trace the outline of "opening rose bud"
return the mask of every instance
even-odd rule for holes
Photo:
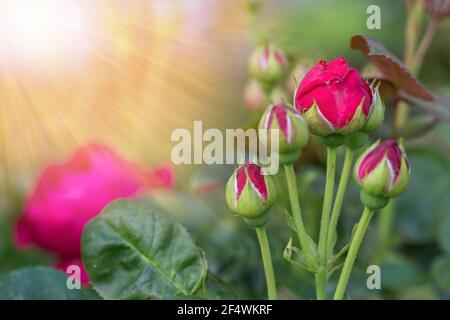
[[[278,137],[280,161],[281,164],[288,164],[296,161],[299,157],[301,151],[309,141],[309,133],[307,125],[300,113],[287,103],[279,103],[269,106],[269,107],[262,117],[259,124],[259,129],[263,129],[268,131],[266,135],[262,135],[262,142],[268,145],[270,144],[271,135],[268,130],[278,129],[279,133]]]
[[[395,140],[388,140],[381,143],[378,141],[360,156],[355,165],[354,172],[355,179],[360,185],[364,194],[362,194],[362,199],[366,206],[370,207],[372,206],[365,203],[371,198],[391,198],[396,196],[403,192],[406,188],[409,180],[410,168],[406,155],[401,146]]]
[[[287,69],[288,63],[284,53],[271,44],[266,44],[268,45],[258,47],[252,55],[250,59],[249,66],[249,74],[261,83],[265,88],[270,87],[281,79]]]
[[[337,133],[343,135],[356,132],[362,129],[370,115],[373,104],[374,96],[374,92],[366,81],[364,81],[356,69],[349,67],[344,58],[338,58],[328,62],[321,60],[309,71],[301,82],[296,91],[294,97],[294,106],[304,115],[305,119],[313,133],[320,136],[326,136]]]
[[[227,204],[233,212],[245,218],[248,223],[255,226],[260,225],[264,225],[267,221],[269,217],[267,211],[273,204],[277,195],[276,187],[271,176],[262,174],[262,169],[259,165],[248,162],[237,168],[229,180],[226,187],[226,196]]]

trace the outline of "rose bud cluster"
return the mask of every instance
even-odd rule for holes
[[[354,173],[355,179],[362,189],[361,196],[362,201],[368,208],[377,209],[385,206],[390,198],[397,196],[405,190],[408,183],[410,172],[410,166],[402,146],[393,140],[388,140],[380,143],[379,140],[361,155],[355,164]]]
[[[269,43],[263,46],[258,47],[251,56],[249,63],[249,74],[260,83],[265,90],[269,93],[272,88],[284,75],[287,70],[288,65],[288,61],[284,53],[273,45]]]
[[[378,89],[368,84],[360,75],[356,69],[349,67],[344,58],[338,58],[329,62],[321,60],[309,71],[299,85],[294,95],[294,105],[304,116],[312,133],[324,137],[332,135],[346,135],[361,131],[373,131],[382,123],[384,115],[384,106],[379,96]]]
[[[258,164],[247,162],[236,169],[226,185],[226,197],[227,203],[231,210],[238,215],[244,218],[247,223],[253,226],[261,226],[265,224],[269,218],[268,209],[272,206],[276,199],[277,195],[277,191],[276,186],[271,176],[262,174],[262,169]]]
[[[259,124],[259,129],[267,130],[266,134],[261,136],[264,144],[269,145],[271,142],[271,137],[270,130],[274,129],[278,129],[279,133],[278,137],[280,162],[282,164],[287,164],[295,162],[299,158],[301,150],[305,147],[309,140],[309,131],[306,123],[299,112],[290,105],[286,103],[280,103],[269,106],[269,107],[262,117]]]

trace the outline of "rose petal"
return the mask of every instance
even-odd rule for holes
[[[242,166],[238,168],[236,174],[235,188],[236,196],[236,200],[239,200],[240,196],[242,192],[245,187],[247,180],[247,176],[245,170],[245,166]]]
[[[261,174],[261,169],[258,165],[249,163],[247,163],[246,166],[249,179],[252,187],[263,200],[267,200],[268,196],[267,187],[265,181],[264,175]]]
[[[387,140],[380,144],[367,154],[361,162],[358,171],[358,178],[361,180],[367,175],[375,169],[382,159],[386,156],[389,163],[388,164],[392,173],[392,177],[391,186],[395,183],[399,175],[401,167],[402,159],[402,152],[396,141],[392,140]]]

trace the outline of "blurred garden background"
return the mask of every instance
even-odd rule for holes
[[[93,143],[106,146],[121,157],[147,170],[166,166],[173,176],[169,188],[149,188],[147,196],[166,212],[186,227],[198,245],[205,251],[210,269],[233,287],[238,298],[265,298],[265,285],[257,243],[252,230],[230,213],[225,203],[224,186],[232,166],[172,165],[170,155],[174,143],[169,138],[176,127],[193,130],[193,120],[202,120],[204,128],[250,128],[261,108],[249,107],[245,97],[248,57],[259,40],[270,40],[286,52],[291,66],[301,81],[302,68],[309,69],[318,60],[344,56],[350,65],[370,75],[372,68],[362,51],[350,49],[351,36],[362,34],[376,38],[392,53],[402,60],[405,54],[407,15],[407,1],[301,0],[133,0],[0,1],[0,276],[22,267],[55,264],[55,255],[35,246],[20,249],[14,241],[17,219],[25,209],[25,204],[45,169],[55,163],[66,163],[78,149]],[[411,107],[410,120],[401,131],[413,170],[409,189],[398,198],[392,211],[376,217],[363,244],[363,250],[350,284],[350,297],[354,299],[450,299],[450,141],[449,102],[437,113]],[[283,251],[290,237],[281,206],[275,208],[269,230],[280,296],[285,299],[310,299],[314,297],[314,277],[291,266],[283,260]],[[314,141],[300,161],[298,178],[308,229],[317,231],[323,194],[324,168],[324,151],[320,142]],[[417,77],[430,91],[450,98],[450,20],[443,19],[438,27]],[[338,232],[348,241],[353,226],[361,211],[358,188],[351,180]],[[366,266],[379,263],[382,271],[382,290],[369,290],[366,286]],[[366,24],[367,6],[377,4],[381,10],[381,30],[369,30]],[[386,102],[386,123],[374,137],[390,137],[394,114],[392,102]],[[419,43],[431,17],[424,4],[417,36]],[[289,85],[295,77],[292,72],[286,79],[285,93],[290,99]],[[332,276],[330,290],[337,280]]]

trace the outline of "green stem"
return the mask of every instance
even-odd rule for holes
[[[387,206],[382,209],[379,214],[378,225],[379,246],[377,251],[373,259],[373,264],[379,264],[383,259],[386,253],[389,249],[391,244],[392,224],[393,224],[394,213],[395,199],[392,199]]]
[[[327,275],[327,271],[323,269],[319,269],[315,276],[316,292],[316,296],[317,300],[324,300],[326,299],[326,295]]]
[[[257,227],[255,228],[257,235],[261,251],[267,286],[268,298],[270,300],[276,300],[277,296],[275,278],[272,261],[270,250],[265,227]]]
[[[298,195],[296,177],[294,169],[293,164],[288,164],[284,166],[288,188],[290,203],[297,234],[301,247],[306,257],[308,258],[312,257],[311,249],[308,242],[306,230],[303,221],[299,202]]]
[[[338,283],[334,297],[334,300],[340,300],[343,298],[350,276],[354,263],[364,236],[374,212],[375,211],[365,207],[364,211],[359,221],[348,252]]]
[[[355,150],[346,146],[345,157],[341,175],[336,195],[335,201],[333,206],[329,228],[328,232],[327,249],[328,255],[331,255],[333,250],[334,242],[337,232],[337,225],[341,210],[349,177],[351,170],[352,162]]]
[[[326,181],[324,197],[321,220],[318,249],[319,261],[319,270],[316,275],[316,287],[317,299],[322,299],[326,298],[327,272],[327,240],[332,202],[333,198],[335,177],[336,159],[336,147],[327,146],[327,166]]]

